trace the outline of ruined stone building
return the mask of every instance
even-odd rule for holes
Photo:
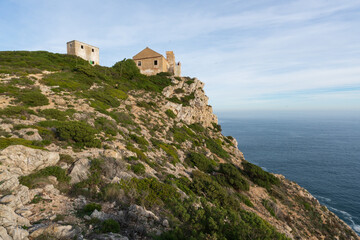
[[[87,61],[92,65],[99,65],[99,48],[76,40],[72,40],[74,41],[67,42],[67,54],[71,55],[75,55],[80,57]]]
[[[134,56],[133,59],[140,70],[141,73],[147,75],[154,75],[161,72],[169,72],[175,76],[181,76],[181,62],[175,63],[175,56],[173,52],[168,50],[166,53],[166,58],[162,55],[147,47],[146,48]]]

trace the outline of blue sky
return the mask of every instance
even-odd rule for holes
[[[360,111],[360,1],[352,0],[285,0],[267,1],[263,0],[241,1],[236,0],[206,1],[198,0],[168,1],[162,0],[156,1],[86,0],[59,1],[47,0],[0,0],[0,50],[45,50],[53,52],[66,53],[66,42],[75,39],[100,47],[100,61],[102,65],[111,66],[117,61],[131,57],[147,46],[162,54],[167,50],[173,50],[177,60],[181,61],[184,76],[197,77],[206,84],[205,90],[215,111],[254,110],[268,111],[279,110],[327,110],[332,111],[337,110]]]

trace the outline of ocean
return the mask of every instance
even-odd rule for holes
[[[360,235],[360,121],[360,117],[332,116],[322,116],[318,117],[304,116],[288,116],[276,117],[238,115],[237,117],[219,113],[218,115],[223,134],[227,136],[231,135],[237,139],[239,149],[244,153],[245,159],[260,166],[265,170],[281,174],[305,188],[322,203],[348,224]]]

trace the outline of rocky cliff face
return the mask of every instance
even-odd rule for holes
[[[246,161],[239,150],[235,139],[223,135],[203,89],[204,84],[197,79],[177,78],[170,76],[145,77],[135,72],[131,62],[120,62],[112,68],[90,67],[87,63],[73,57],[41,52],[27,53],[0,53],[0,94],[0,239],[183,239],[187,238],[202,239],[360,239],[349,227],[304,189],[280,175],[273,175]],[[121,68],[120,75],[117,68],[120,64]],[[20,58],[23,62],[14,64]]]

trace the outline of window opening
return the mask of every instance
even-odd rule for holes
[[[94,52],[94,49],[92,49],[92,52]]]
[[[138,61],[138,66],[141,66],[141,61]]]
[[[158,61],[156,60],[154,60],[154,65],[158,65]]]
[[[83,47],[85,46],[81,45],[81,49],[85,48]]]

